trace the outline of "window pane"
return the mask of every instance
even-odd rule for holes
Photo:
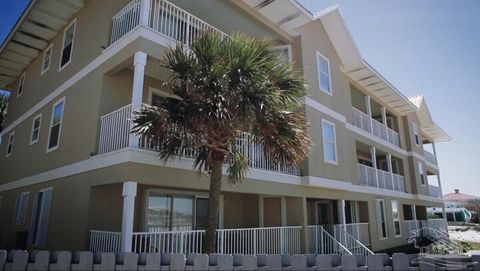
[[[61,65],[62,67],[69,62],[70,58],[71,50],[72,48],[72,44],[67,45],[62,51]]]
[[[204,230],[206,226],[206,222],[208,213],[208,199],[204,198],[197,198],[196,203],[196,230]]]
[[[60,124],[58,124],[52,127],[51,128],[50,134],[50,138],[48,146],[49,149],[57,146],[58,144],[59,135],[60,129]]]
[[[147,214],[149,231],[168,231],[170,227],[171,200],[171,197],[165,196],[150,196],[148,203],[148,209]]]
[[[399,221],[395,221],[394,224],[395,231],[395,235],[399,235],[401,234],[400,229],[400,223]]]
[[[65,48],[68,45],[72,43],[74,34],[74,30],[75,24],[72,24],[67,30],[65,33],[65,39],[63,47]]]
[[[187,198],[177,197],[173,199],[172,222],[172,230],[193,230],[193,198]]]
[[[330,92],[330,86],[329,77],[323,73],[321,73],[320,76],[320,88],[323,90]]]
[[[52,50],[51,48],[49,49],[45,52],[44,58],[43,65],[42,69],[45,70],[49,68],[50,64]]]
[[[324,144],[324,155],[325,160],[330,161],[336,161],[335,148],[335,147],[334,143],[326,142]]]
[[[320,72],[324,73],[328,75],[329,73],[328,66],[328,62],[323,57],[319,56],[318,57],[318,63]]]
[[[333,125],[324,122],[323,125],[323,133],[324,139],[325,139],[331,142],[335,142],[334,127]]]
[[[62,115],[63,115],[63,107],[64,103],[62,102],[55,106],[54,111],[53,117],[53,121],[52,125],[56,125],[56,124],[60,123]]]

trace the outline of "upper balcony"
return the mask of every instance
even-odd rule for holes
[[[353,87],[351,90],[353,117],[353,124],[357,127],[367,132],[384,141],[401,148],[400,140],[400,136],[398,132],[398,120],[396,116],[388,111],[385,107],[372,100],[370,96],[364,94],[360,91]]]
[[[424,149],[423,150],[423,154],[427,164],[429,163],[435,166],[438,166],[438,163],[436,154],[435,145],[434,143],[430,141],[425,139],[425,137],[423,137],[424,139],[422,143]]]
[[[146,27],[156,32],[173,41],[182,43],[188,46],[204,31],[213,31],[225,36],[226,34],[197,17],[167,1],[163,0],[134,0],[112,17],[112,28],[110,44],[113,44],[132,31],[140,26]]]

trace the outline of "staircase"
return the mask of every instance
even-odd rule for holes
[[[327,254],[350,255],[356,254],[367,255],[373,255],[374,253],[370,249],[344,229],[343,227],[336,227],[340,225],[335,225],[332,227],[316,225],[312,225],[307,227],[309,239],[309,249],[310,253],[319,254]]]

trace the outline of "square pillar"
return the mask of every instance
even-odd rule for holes
[[[151,4],[151,0],[141,0],[140,7],[140,25],[147,27],[149,26],[149,17]]]
[[[122,227],[122,234],[121,238],[122,244],[122,252],[131,252],[132,248],[133,231],[135,204],[135,199],[137,192],[137,183],[129,181],[123,183],[123,189],[122,193],[123,199]]]
[[[370,148],[370,152],[372,163],[373,169],[374,167],[375,176],[374,176],[377,188],[379,188],[378,174],[377,170],[376,153],[376,148],[377,147],[373,146],[371,147]]]
[[[373,132],[373,122],[371,106],[371,100],[370,96],[365,96],[366,107],[367,109],[367,114],[370,118],[370,127],[369,132]]]
[[[258,216],[259,223],[259,227],[264,227],[264,205],[263,196],[258,196],[258,212],[259,218]]]
[[[134,74],[132,92],[132,98],[131,107],[132,113],[140,111],[142,106],[143,91],[144,85],[144,76],[147,57],[146,53],[142,52],[137,52],[134,56]],[[131,133],[130,132],[129,143],[129,147],[138,147],[139,137]]]
[[[392,188],[395,192],[395,187],[393,175],[392,159],[392,155],[389,153],[386,155],[387,161],[388,172],[390,173],[390,177],[392,185]]]
[[[287,226],[287,209],[286,198],[287,197],[283,196],[281,198],[281,226]]]

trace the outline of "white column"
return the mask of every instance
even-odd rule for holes
[[[140,25],[147,27],[148,27],[149,21],[149,13],[151,4],[151,0],[141,0],[140,9]]]
[[[339,200],[337,200],[337,204],[338,216],[339,222],[344,228],[342,229],[345,229],[346,220],[345,213],[345,200],[343,199]]]
[[[258,216],[259,222],[259,227],[264,227],[264,205],[263,196],[259,196],[258,199],[258,212],[259,218]]]
[[[367,109],[367,114],[370,118],[370,132],[374,133],[373,132],[373,122],[371,106],[371,100],[370,96],[365,96],[365,100]]]
[[[122,226],[122,252],[131,252],[132,248],[133,231],[134,217],[135,199],[137,192],[137,182],[123,182],[123,189],[122,193],[123,199],[123,203]]]
[[[386,157],[387,159],[387,165],[388,171],[390,174],[390,176],[392,184],[392,189],[395,190],[394,180],[393,175],[392,158],[392,156],[389,152]]]
[[[388,129],[387,121],[386,110],[385,106],[382,106],[381,110],[382,116],[382,123],[383,123],[385,127],[385,131],[388,143],[389,142],[390,142],[388,130],[387,127]]]
[[[137,52],[134,56],[134,73],[132,93],[132,100],[131,105],[132,113],[141,109],[142,104],[144,81],[144,75],[147,57],[146,53],[142,52]],[[129,143],[129,147],[137,147],[139,142],[139,137],[133,134],[130,134]]]
[[[376,153],[376,148],[377,147],[374,146],[370,147],[370,152],[372,163],[372,165],[374,169],[375,175],[374,177],[376,182],[377,188],[379,188],[378,174],[377,170]]]
[[[287,197],[283,196],[281,198],[281,226],[287,226],[287,213],[286,198]]]
[[[224,195],[221,195],[220,198],[220,203],[219,220],[219,228],[222,229],[224,228]]]

